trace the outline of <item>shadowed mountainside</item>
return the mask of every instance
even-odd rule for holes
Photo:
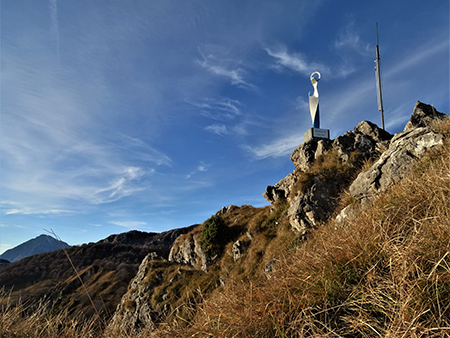
[[[168,231],[161,233],[151,233],[135,231],[114,235],[95,243],[84,244],[80,246],[73,246],[67,249],[67,253],[85,283],[89,280],[87,285],[90,295],[95,300],[97,311],[105,313],[105,320],[114,311],[129,282],[134,276],[140,263],[149,252],[156,252],[160,257],[167,258],[173,242],[181,234],[191,231],[196,225]],[[47,307],[56,311],[63,309],[71,313],[84,313],[87,317],[95,312],[72,268],[71,264],[63,250],[57,250],[27,257],[2,268],[0,275],[0,285],[6,290],[13,289],[12,298],[16,299],[20,298],[31,303],[43,298]]]

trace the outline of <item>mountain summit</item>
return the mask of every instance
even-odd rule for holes
[[[64,242],[58,242],[57,240],[50,236],[43,234],[35,238],[25,242],[15,247],[4,252],[0,257],[0,258],[13,262],[18,261],[23,258],[37,254],[43,253],[47,252],[61,249],[61,245],[69,249],[70,245]]]

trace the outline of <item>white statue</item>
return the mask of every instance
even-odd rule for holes
[[[319,129],[320,127],[319,105],[319,97],[318,90],[317,85],[318,87],[318,81],[319,81],[321,77],[320,72],[316,71],[311,74],[310,79],[311,82],[313,86],[314,90],[313,94],[309,93],[309,101],[310,111],[312,122],[312,128],[316,128]]]

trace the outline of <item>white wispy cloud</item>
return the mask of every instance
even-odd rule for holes
[[[188,174],[186,175],[186,179],[189,179],[193,176],[199,173],[206,172],[208,171],[211,165],[206,163],[202,161],[198,164],[197,168]]]
[[[226,126],[224,125],[213,124],[206,127],[205,128],[206,131],[211,132],[220,136],[224,136],[224,135],[228,134],[228,130]]]
[[[299,134],[293,134],[289,136],[276,139],[271,142],[258,146],[254,146],[244,145],[243,149],[252,155],[254,158],[259,160],[271,157],[276,158],[288,155],[300,144],[301,144],[302,138]]]
[[[217,76],[225,78],[229,80],[231,84],[241,88],[250,89],[255,90],[256,86],[249,82],[246,78],[248,74],[242,67],[239,62],[222,59],[220,59],[214,55],[211,54],[205,55],[201,53],[203,60],[197,60],[198,64],[209,72]]]
[[[50,0],[50,4],[49,2],[50,7],[51,27],[51,31],[54,39],[56,43],[56,50],[58,58],[59,60],[60,52],[60,37],[58,19],[57,4],[57,0]]]
[[[123,227],[130,229],[138,229],[146,226],[147,224],[146,222],[138,221],[110,221],[109,223]]]
[[[203,116],[208,117],[212,119],[223,121],[224,120],[232,120],[238,116],[242,115],[243,111],[242,112],[243,106],[239,101],[224,97],[219,97],[217,98],[206,98],[201,100],[195,101],[187,101],[187,103],[195,107],[200,109]]]
[[[306,57],[302,54],[297,52],[288,52],[287,48],[283,46],[278,46],[280,47],[264,48],[268,55],[274,58],[276,62],[276,67],[280,69],[286,68],[307,76],[309,77],[312,72],[317,70],[323,73],[330,73],[329,67],[324,64],[319,63],[315,62],[309,62]]]
[[[117,177],[111,182],[109,186],[96,190],[91,198],[92,202],[96,204],[100,204],[113,202],[118,200],[124,197],[129,196],[136,192],[145,190],[149,187],[138,184],[134,184],[133,180],[134,181],[139,180],[145,173],[141,168],[135,167],[127,167],[121,175]]]
[[[56,215],[69,214],[74,213],[74,211],[68,210],[57,209],[41,210],[26,208],[27,209],[13,209],[7,210],[5,211],[5,215],[21,214],[26,215]]]
[[[119,134],[119,139],[115,139],[117,143],[113,147],[122,149],[124,153],[129,159],[134,161],[136,160],[148,162],[158,166],[163,165],[171,167],[173,162],[170,157],[160,151],[156,149],[146,142],[138,138],[133,137],[123,134]]]
[[[342,56],[342,52],[346,54],[351,51],[361,55],[366,56],[370,55],[373,51],[370,44],[361,40],[360,34],[356,31],[354,21],[351,21],[339,32],[335,40],[334,45],[335,49],[337,49]]]

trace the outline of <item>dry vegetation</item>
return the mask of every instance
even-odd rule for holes
[[[428,153],[405,179],[381,196],[356,217],[339,226],[332,220],[313,231],[306,241],[297,240],[289,228],[286,213],[287,204],[283,200],[275,209],[245,207],[224,215],[224,222],[234,231],[233,239],[245,238],[247,230],[253,236],[252,243],[242,259],[234,262],[231,252],[231,242],[224,247],[221,259],[207,274],[192,270],[192,284],[178,293],[178,307],[184,306],[184,319],[179,319],[174,311],[172,322],[161,326],[157,332],[124,333],[112,330],[106,333],[93,324],[95,318],[87,323],[79,324],[76,319],[61,315],[51,316],[38,309],[26,316],[28,307],[22,303],[17,307],[4,305],[0,314],[0,331],[2,337],[252,337],[445,337],[450,336],[450,142],[447,138],[443,147]],[[275,272],[268,278],[262,271],[266,263],[275,258],[277,262]],[[225,281],[225,286],[221,286],[212,291],[206,287],[219,276]],[[434,127],[448,135],[450,127],[448,123]],[[8,304],[8,293],[2,293],[3,304]],[[166,266],[166,274],[171,276],[175,270]]]

